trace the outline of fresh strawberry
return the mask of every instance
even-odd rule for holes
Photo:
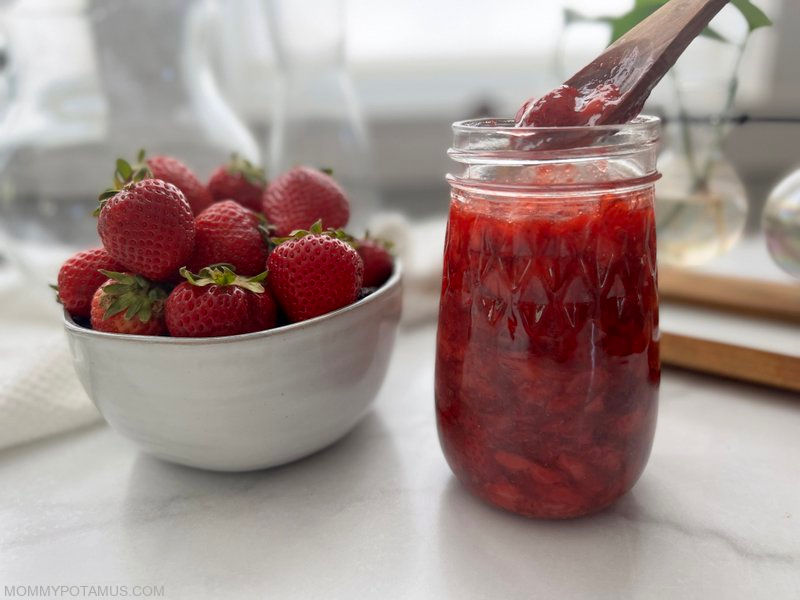
[[[237,275],[228,265],[215,265],[203,269],[196,276],[183,267],[180,274],[187,280],[175,288],[166,301],[166,322],[169,333],[176,337],[212,337],[234,335],[270,328],[276,324],[276,305],[261,282],[266,278],[266,271],[255,277],[247,278]]]
[[[267,188],[264,195],[263,210],[268,220],[279,236],[289,236],[293,231],[306,229],[319,220],[324,228],[338,229],[346,227],[349,218],[349,202],[343,190],[332,177],[325,172],[308,167],[296,167],[274,179]]]
[[[139,275],[103,270],[102,272],[108,279],[96,291],[91,302],[91,325],[94,330],[112,333],[146,335],[159,335],[165,332],[164,305],[167,294],[163,289]]]
[[[287,316],[293,323],[324,314],[350,304],[356,300],[362,283],[363,271],[363,262],[354,248],[331,231],[322,232],[321,224],[317,221],[309,231],[299,231],[291,238],[274,240],[279,243],[267,260],[269,285]]]
[[[108,254],[126,269],[157,281],[166,280],[174,276],[178,268],[184,265],[193,251],[195,232],[194,220],[190,207],[181,191],[173,185],[157,179],[141,179],[150,173],[144,168],[132,174],[127,172],[130,167],[120,169],[120,160],[117,171],[125,179],[131,179],[121,190],[111,189],[100,195],[98,232]]]
[[[194,251],[188,262],[189,269],[195,272],[209,265],[220,263],[232,264],[238,274],[248,276],[255,275],[263,270],[268,253],[268,246],[262,233],[263,229],[257,215],[232,200],[226,200],[212,205],[195,218],[195,242]]]
[[[394,267],[394,263],[393,258],[390,252],[390,244],[382,240],[370,238],[368,234],[363,240],[358,240],[356,247],[358,253],[361,257],[364,265],[363,287],[378,287],[384,283],[392,274]]]
[[[104,248],[93,248],[76,253],[64,262],[58,273],[57,298],[73,317],[89,317],[91,308],[92,299],[97,289],[108,278],[99,269],[117,271],[121,268],[108,254]]]
[[[177,159],[169,156],[156,156],[146,159],[146,154],[144,148],[138,152],[135,163],[131,164],[123,159],[117,159],[113,189],[121,189],[136,178],[141,179],[150,178],[159,179],[176,187],[183,193],[193,213],[198,214],[212,203],[212,198],[207,189],[188,166]]]
[[[193,213],[197,215],[211,205],[213,201],[211,194],[190,168],[180,161],[172,157],[160,155],[147,159],[146,163],[155,179],[159,179],[172,184],[182,191]]]
[[[208,189],[214,201],[218,202],[229,199],[233,200],[245,207],[258,212],[262,212],[262,200],[265,188],[267,184],[264,170],[234,153],[227,164],[219,166],[212,174],[208,183]]]

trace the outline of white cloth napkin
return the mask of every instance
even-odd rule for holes
[[[446,227],[446,220],[444,216],[412,222],[400,214],[393,213],[376,216],[370,223],[369,230],[372,236],[388,240],[394,244],[393,250],[402,262],[404,269],[404,293],[403,322],[413,324],[435,319],[438,312],[438,304],[441,286],[443,249]]]
[[[0,270],[0,449],[16,445],[86,425],[99,419],[98,413],[86,395],[73,370],[65,336],[60,323],[60,308],[46,292],[28,284],[24,286],[19,275],[5,264]]]

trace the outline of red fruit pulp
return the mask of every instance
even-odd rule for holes
[[[642,472],[650,452],[656,420],[659,366],[653,187],[631,192],[605,191],[583,198],[498,198],[453,190],[446,243],[436,360],[436,412],[441,445],[452,470],[469,489],[492,504],[529,516],[553,518],[575,517],[601,510],[630,489]]]
[[[563,85],[538,99],[532,98],[525,102],[515,116],[515,123],[519,126],[554,127],[595,125],[602,121],[604,116],[620,100],[620,90],[615,84],[602,84],[597,86],[578,89],[567,85]]]

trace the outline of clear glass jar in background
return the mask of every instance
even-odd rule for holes
[[[482,120],[456,123],[450,156],[464,168],[448,178],[452,192],[445,252],[438,330],[435,385],[437,422],[443,451],[454,473],[473,493],[493,504],[527,516],[553,518],[575,517],[603,509],[631,488],[646,465],[654,435],[660,377],[654,190],[659,121],[643,116],[628,124],[588,128],[515,128],[510,121]]]
[[[280,74],[272,118],[269,145],[269,175],[273,176],[292,167],[301,164],[333,170],[333,175],[347,191],[351,202],[351,221],[348,228],[358,235],[381,205],[374,178],[372,155],[366,127],[349,73],[346,68],[344,49],[344,8],[342,0],[320,0],[310,9],[305,3],[294,0],[266,0],[267,18]]]
[[[775,263],[785,271],[794,277],[800,278],[800,167],[780,181],[769,194],[762,218],[763,229],[768,250]]]
[[[133,3],[122,0],[48,2],[40,0],[22,0],[4,11],[2,25],[8,44],[8,58],[3,75],[8,85],[8,103],[0,127],[0,223],[10,257],[34,279],[35,286],[52,298],[44,283],[54,281],[59,264],[73,251],[98,244],[95,219],[91,216],[99,192],[110,184],[116,157],[133,158],[140,147],[150,154],[171,154],[185,161],[203,179],[234,150],[257,161],[260,157],[257,143],[225,103],[215,87],[206,51],[216,17],[217,4],[207,0],[146,0]]]

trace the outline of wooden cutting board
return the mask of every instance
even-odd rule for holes
[[[664,364],[800,392],[800,284],[776,282],[705,274],[698,272],[662,268],[659,274],[661,302],[661,356]]]

